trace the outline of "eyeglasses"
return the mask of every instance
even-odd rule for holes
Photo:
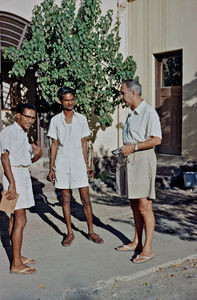
[[[26,115],[22,113],[22,115],[28,119],[32,120],[33,122],[37,119],[34,117],[32,117],[28,115]]]

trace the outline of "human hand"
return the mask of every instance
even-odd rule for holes
[[[55,180],[55,174],[54,170],[50,170],[48,176],[49,180],[53,183]]]
[[[87,165],[86,167],[88,176],[89,178],[93,178],[94,176],[94,171]]]
[[[12,199],[16,198],[17,192],[16,194],[16,190],[15,183],[13,182],[11,182],[8,187],[8,192],[7,190],[6,195],[8,200],[12,200]]]
[[[42,150],[42,149],[39,142],[37,140],[36,142],[32,144],[32,148],[33,152],[36,157],[41,157],[43,153]]]
[[[128,144],[124,145],[121,149],[121,153],[124,155],[122,156],[127,156],[135,151],[134,145],[132,144]]]

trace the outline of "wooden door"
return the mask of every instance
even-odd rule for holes
[[[156,108],[160,118],[162,130],[162,144],[158,148],[156,152],[166,154],[181,155],[182,128],[182,51],[178,51],[176,52],[171,52],[171,53],[155,55],[156,61]]]

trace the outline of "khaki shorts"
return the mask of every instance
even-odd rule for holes
[[[138,151],[133,153],[128,156],[129,162],[126,166],[126,196],[130,199],[138,199],[144,197],[151,199],[155,199],[155,188],[156,166],[156,156],[153,149],[148,149],[150,150]]]
[[[156,166],[156,157],[154,149],[147,149],[149,150],[137,151],[129,155],[127,159],[127,163],[123,166],[119,168],[117,167],[116,179],[117,183],[117,192],[122,195],[124,195],[129,199],[137,199],[145,197],[149,199],[155,199],[155,188]]]

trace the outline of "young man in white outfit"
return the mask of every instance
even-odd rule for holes
[[[154,108],[147,104],[141,95],[142,91],[141,85],[137,81],[130,79],[123,81],[121,89],[121,97],[127,106],[131,109],[126,120],[123,131],[123,142],[124,146],[121,149],[122,154],[127,157],[125,186],[126,190],[126,196],[130,201],[130,205],[133,212],[135,224],[135,235],[133,240],[131,243],[117,247],[116,250],[121,251],[135,250],[139,252],[138,256],[132,260],[135,263],[143,263],[154,257],[152,249],[152,241],[154,230],[155,220],[152,208],[152,199],[155,199],[155,187],[156,165],[156,157],[153,148],[161,143],[161,127],[159,117]],[[142,245],[142,238],[143,226],[145,230],[145,241]]]
[[[93,177],[93,173],[89,166],[86,143],[86,138],[90,133],[87,121],[83,115],[78,113],[73,110],[74,108],[75,90],[67,87],[62,87],[58,92],[58,96],[61,102],[63,110],[62,112],[51,119],[48,135],[52,140],[50,152],[50,163],[49,178],[51,182],[55,182],[55,187],[61,190],[63,212],[68,232],[67,237],[62,242],[62,246],[70,246],[74,239],[74,235],[71,224],[70,202],[71,198],[71,189],[79,188],[80,195],[88,225],[88,238],[96,243],[103,243],[103,240],[93,231],[92,210],[89,193],[88,175]]]
[[[26,258],[21,255],[21,251],[23,235],[23,231],[27,221],[26,218],[26,208],[29,208],[35,205],[29,169],[28,168],[32,162],[37,161],[42,155],[42,151],[39,142],[29,145],[27,134],[30,128],[36,120],[36,108],[32,105],[27,103],[18,105],[16,117],[17,117],[17,121],[3,129],[0,134],[0,140],[1,160],[4,171],[3,180],[3,189],[8,191],[8,198],[15,198],[17,193],[19,194],[14,213],[11,217],[9,230],[12,241],[13,255],[13,259],[10,271],[11,273],[30,274],[35,273],[36,269],[29,267],[28,264],[34,264],[35,260]]]

